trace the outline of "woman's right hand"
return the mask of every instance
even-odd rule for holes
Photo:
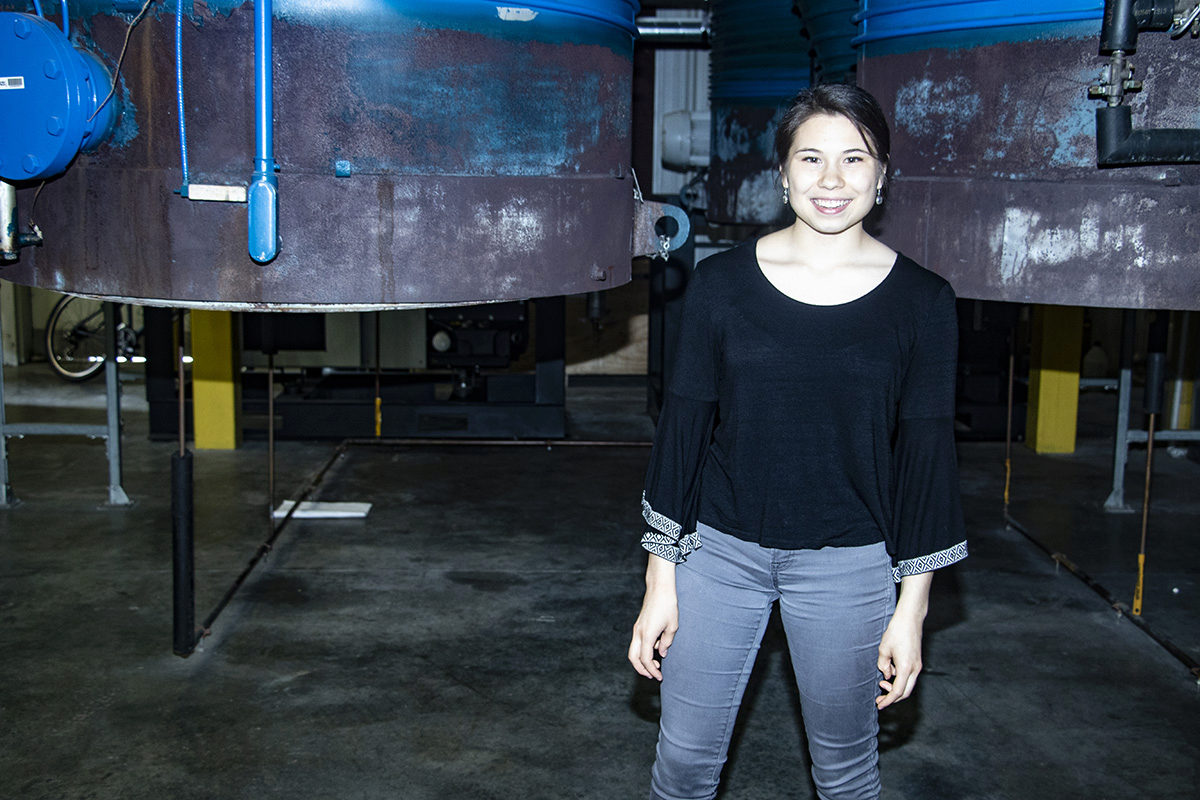
[[[675,587],[675,564],[652,554],[648,561],[646,576],[646,590],[641,611],[635,623],[627,657],[636,671],[645,677],[662,681],[661,662],[653,657],[656,649],[660,658],[666,656],[678,627],[678,608]]]

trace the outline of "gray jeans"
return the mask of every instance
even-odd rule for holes
[[[797,682],[818,797],[822,800],[878,799],[880,790],[877,762],[878,645],[895,606],[895,591],[885,544],[812,550],[780,550],[745,542],[702,524],[698,530],[703,544],[675,572],[681,624],[662,667],[660,732],[652,774],[651,800],[709,800],[715,796],[737,712],[774,602],[778,600]]]

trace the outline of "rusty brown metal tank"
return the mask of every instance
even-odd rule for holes
[[[923,10],[923,30],[898,26],[879,36],[882,16],[861,15],[859,82],[879,99],[893,124],[890,196],[876,227],[883,240],[949,278],[962,298],[1132,308],[1200,309],[1200,167],[1190,163],[1098,168],[1095,111],[1103,103],[1087,96],[1109,59],[1099,56],[1100,3],[1071,3],[1091,18],[1013,25],[1011,17],[991,26],[964,27],[958,19],[937,16],[948,6],[983,6],[987,3],[945,3]],[[1145,88],[1126,97],[1136,128],[1195,128],[1200,123],[1194,43],[1144,31],[1132,59]],[[864,2],[867,11],[919,3]],[[1052,11],[1056,3],[1035,3],[1034,11]]]
[[[21,184],[17,194],[22,224],[31,216],[45,234],[44,246],[24,249],[18,262],[0,268],[0,278],[63,291],[183,307],[331,309],[453,304],[579,293],[628,282],[635,204],[629,171],[632,52],[636,1],[537,2],[511,7],[464,0],[441,3],[279,0],[274,13],[274,158],[277,163],[279,255],[262,265],[247,255],[246,204],[183,199],[176,94],[173,14],[153,11],[132,30],[117,93],[124,110],[111,140],[44,185]],[[191,184],[246,187],[255,155],[253,4],[218,1],[186,5],[181,48]],[[128,2],[72,2],[73,39],[113,69],[134,8]],[[3,0],[1,8],[25,12],[25,5]]]

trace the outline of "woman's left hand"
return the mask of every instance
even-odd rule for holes
[[[882,638],[879,648],[878,668],[885,678],[879,684],[885,693],[876,698],[877,709],[882,709],[911,695],[922,667],[922,642],[923,624],[927,609],[932,572],[902,577],[900,595],[895,612]]]
[[[921,655],[922,621],[894,614],[884,634],[879,649],[878,667],[885,679],[878,683],[885,693],[876,698],[877,709],[882,709],[895,702],[909,697],[915,687],[918,675],[922,668]]]

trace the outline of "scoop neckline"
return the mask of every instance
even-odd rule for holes
[[[796,299],[785,293],[769,280],[763,271],[757,253],[758,240],[755,240],[752,249],[753,268],[759,279],[771,293],[790,303],[807,308],[816,309],[833,309],[844,308],[864,301],[881,290],[893,277],[896,273],[903,254],[898,251],[886,275],[874,286],[862,295],[840,303],[830,304],[816,304]]]

